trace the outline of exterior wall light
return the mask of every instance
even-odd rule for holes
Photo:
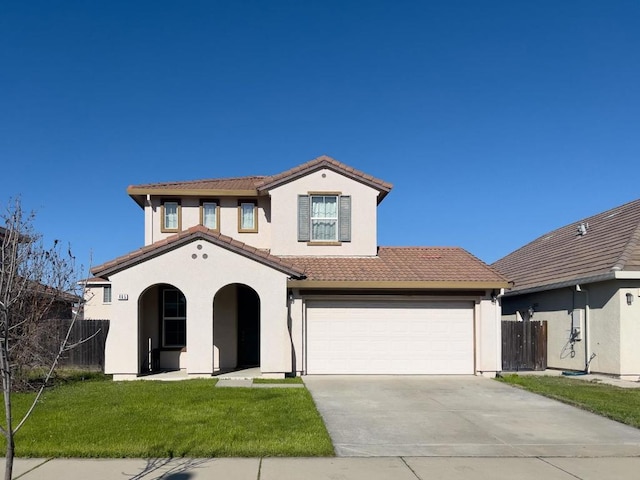
[[[626,297],[627,305],[632,305],[634,298],[632,293],[626,293]]]

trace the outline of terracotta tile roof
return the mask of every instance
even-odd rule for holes
[[[640,271],[640,199],[570,224],[546,234],[497,261],[491,265],[515,283],[512,292],[539,288],[546,285],[551,285],[609,275],[617,271]],[[587,231],[583,236],[579,233],[580,225],[584,225]]]
[[[302,271],[286,260],[219,233],[208,229],[201,224],[125,255],[91,269],[91,273],[96,276],[108,278],[109,275],[125,269],[196,239],[202,239],[207,240],[216,245],[252,259],[295,277],[302,277]]]
[[[129,186],[128,189],[163,190],[221,190],[256,190],[258,185],[262,183],[264,179],[269,177],[259,176],[249,176],[245,177],[205,179],[189,181],[171,182],[134,185]]]
[[[310,161],[279,174],[268,176],[254,176],[186,181],[130,185],[127,189],[128,193],[140,206],[144,206],[144,198],[145,194],[170,195],[174,192],[178,195],[190,192],[194,194],[205,195],[209,192],[218,195],[225,191],[233,192],[244,191],[253,191],[255,196],[259,193],[265,193],[272,188],[322,168],[329,168],[357,181],[367,184],[379,191],[378,202],[380,202],[392,188],[391,184],[348,166],[328,156],[320,156]]]
[[[455,247],[379,247],[378,257],[287,257],[287,259],[299,268],[303,269],[308,281],[346,282],[400,282],[485,283],[491,283],[507,285],[507,280],[493,269],[463,249]]]
[[[380,191],[379,202],[392,189],[393,185],[389,183],[346,165],[331,157],[323,155],[303,164],[276,175],[264,178],[258,186],[258,190],[268,190],[282,184],[323,168],[329,168],[355,180],[365,183]]]

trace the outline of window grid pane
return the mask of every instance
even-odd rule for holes
[[[337,241],[337,225],[338,221],[337,196],[312,196],[311,201],[311,239],[318,241]]]
[[[203,203],[203,225],[210,229],[217,229],[217,204],[214,202]]]
[[[164,202],[164,225],[165,229],[178,229],[178,206],[177,202]]]
[[[173,289],[163,290],[163,345],[166,347],[184,347],[186,344],[186,300],[183,294],[178,290]]]
[[[241,229],[248,230],[255,229],[255,205],[251,203],[241,203]]]
[[[111,303],[112,299],[112,289],[111,285],[107,285],[103,287],[103,303]]]

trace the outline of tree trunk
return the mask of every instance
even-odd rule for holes
[[[13,434],[12,430],[8,430],[6,435],[7,439],[6,455],[5,464],[5,480],[12,480],[12,475],[14,459],[14,447],[15,449]]]

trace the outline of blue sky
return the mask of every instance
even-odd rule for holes
[[[640,2],[635,1],[347,1],[34,1],[0,2],[0,125],[1,203],[18,194],[26,207],[37,211],[36,227],[47,238],[70,242],[80,262],[98,264],[143,246],[143,212],[124,192],[129,184],[278,173],[324,153],[395,185],[379,208],[378,241],[381,245],[460,245],[489,264],[550,230],[637,198],[640,142]]]

